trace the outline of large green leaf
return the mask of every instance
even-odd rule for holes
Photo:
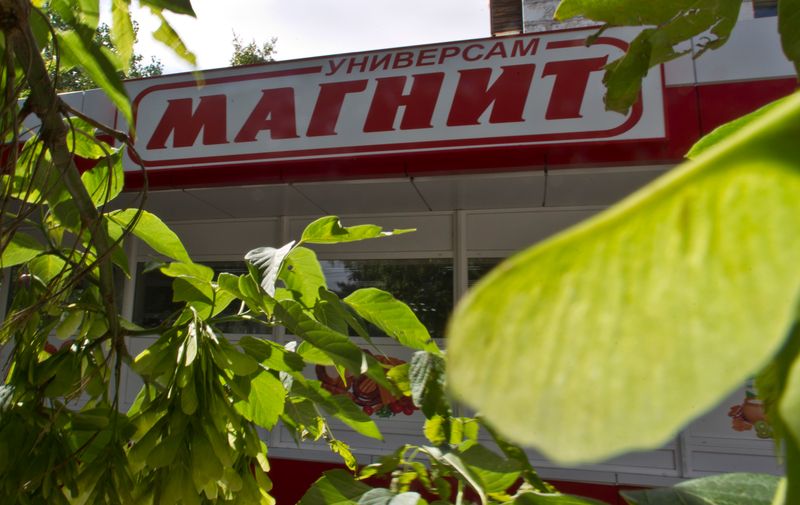
[[[315,221],[308,225],[303,232],[300,243],[330,244],[357,241],[368,239],[386,237],[416,231],[413,229],[397,229],[390,232],[383,231],[382,227],[375,225],[358,225],[350,227],[343,227],[337,216],[326,216]]]
[[[515,441],[536,446],[553,459],[570,463],[600,460],[625,451],[659,446],[669,440],[686,422],[704,412],[757,371],[781,345],[795,317],[800,287],[800,197],[800,93],[719,144],[607,211],[504,262],[469,293],[456,308],[448,333],[448,384],[463,401],[480,412],[505,436]]]
[[[193,17],[197,17],[192,7],[190,0],[141,0],[141,4],[160,9],[165,9],[180,14],[189,15]]]
[[[427,330],[414,313],[406,304],[396,299],[389,293],[376,288],[366,288],[357,290],[345,298],[344,302],[351,307],[362,317],[382,330],[389,336],[395,339],[406,347],[441,354],[436,344],[431,338]]]
[[[102,160],[94,167],[81,175],[81,179],[95,206],[99,207],[106,204],[116,198],[122,190],[124,185],[124,176],[121,152]]]
[[[800,75],[800,0],[780,0],[778,3],[778,28],[781,38],[782,47],[785,54],[788,58],[794,64],[796,72]]]
[[[263,371],[251,380],[250,391],[247,402],[240,402],[235,405],[236,409],[247,419],[268,430],[273,428],[283,410],[286,394],[283,384],[269,372]]]
[[[344,470],[337,469],[325,472],[322,477],[313,484],[298,503],[298,505],[337,505],[356,504],[361,496],[373,488],[355,479],[352,474]]]
[[[606,105],[608,109],[624,112],[637,100],[642,79],[652,67],[680,56],[685,52],[674,49],[678,44],[702,33],[702,38],[696,42],[700,49],[695,57],[708,49],[717,48],[726,42],[737,20],[741,1],[737,0],[678,0],[667,2],[641,2],[634,0],[609,0],[601,2],[594,0],[561,0],[555,15],[557,19],[563,20],[576,16],[581,16],[613,26],[656,26],[644,30],[632,41],[626,55],[608,64],[603,82],[607,85]]]
[[[284,283],[287,289],[296,293],[301,303],[308,308],[313,308],[319,296],[319,288],[327,288],[325,277],[320,264],[314,251],[304,247],[296,247],[285,256],[279,276]]]
[[[24,263],[34,258],[45,250],[45,246],[33,237],[23,232],[16,232],[11,239],[2,252],[2,256],[0,256],[0,268],[5,268]]]
[[[107,54],[101,50],[100,46],[93,41],[94,31],[83,27],[72,30],[56,32],[59,48],[65,58],[79,66],[105,93],[111,101],[123,115],[129,124],[133,124],[131,107],[129,99],[117,71],[117,67]]]
[[[669,488],[635,491],[623,491],[622,495],[630,505],[671,505],[676,503],[690,505],[770,505],[779,483],[780,478],[774,475],[739,473],[726,474],[687,481]]]
[[[181,262],[191,264],[192,262],[178,236],[155,215],[147,211],[142,211],[133,225],[132,233],[157,252]],[[109,219],[124,228],[129,227],[138,214],[138,209],[125,209],[107,214]]]

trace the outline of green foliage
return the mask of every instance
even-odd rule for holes
[[[260,46],[253,40],[245,45],[238,35],[234,31],[232,40],[233,52],[230,61],[230,66],[238,66],[268,63],[274,61],[274,56],[276,49],[277,38],[274,37]]]
[[[698,57],[708,50],[720,47],[727,41],[736,22],[742,2],[738,0],[675,0],[668,2],[640,2],[633,0],[562,0],[557,9],[555,18],[562,20],[577,16],[582,16],[605,24],[598,33],[590,37],[586,42],[591,43],[602,31],[611,26],[641,26],[646,27],[631,43],[626,55],[607,64],[603,83],[607,85],[606,108],[625,113],[638,98],[642,79],[651,68],[685,54],[691,50],[677,49],[681,43],[695,37],[695,44],[699,49],[693,56]],[[800,69],[800,6],[796,0],[780,0],[778,4],[779,28],[785,55]]]
[[[800,133],[800,95],[795,95],[782,106],[770,111],[682,167],[598,217],[510,259],[488,276],[456,309],[450,329],[449,373],[453,391],[508,436],[539,447],[549,456],[565,462],[595,461],[630,449],[653,447],[666,441],[684,424],[715,404],[725,394],[759,370],[781,346],[795,318],[800,284],[800,268],[793,254],[798,248],[800,175],[796,164],[800,151],[795,140]]]
[[[770,505],[777,489],[780,478],[772,475],[734,473],[698,479],[679,484],[671,488],[639,491],[626,491],[622,493],[627,502],[632,505],[669,505],[677,503],[692,505],[736,505],[745,503],[753,505]]]

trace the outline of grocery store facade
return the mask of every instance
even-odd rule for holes
[[[181,237],[194,259],[220,270],[241,270],[243,254],[254,247],[280,245],[298,237],[306,223],[322,215],[337,214],[345,224],[374,223],[389,228],[416,228],[418,232],[389,239],[317,248],[332,289],[342,291],[363,286],[381,286],[421,310],[421,317],[436,338],[441,338],[448,311],[473,282],[501,259],[599,211],[676,165],[694,141],[720,124],[790,92],[797,87],[791,66],[781,54],[774,18],[740,20],[728,45],[693,60],[699,40],[686,44],[688,55],[650,71],[643,84],[640,101],[625,115],[603,109],[602,66],[622,54],[638,30],[610,29],[589,48],[583,41],[592,30],[576,28],[207,71],[200,87],[190,73],[128,82],[137,121],[137,160],[126,160],[129,188],[143,186],[140,162],[148,176],[147,208],[166,220]],[[746,418],[754,403],[745,385],[717,408],[687,427],[662,449],[626,455],[588,468],[560,468],[530,452],[544,478],[589,483],[589,492],[601,497],[617,485],[654,486],[724,471],[779,471],[769,439],[761,438]],[[287,431],[277,428],[267,436],[276,479],[298,479],[298,488],[336,460],[323,443],[297,446]],[[420,413],[376,417],[386,441],[366,440],[341,428],[340,437],[351,445],[362,464],[402,444],[422,442]],[[144,324],[169,310],[168,281],[139,273],[126,284],[123,303],[126,316]],[[90,116],[126,128],[102,94],[92,91],[67,95],[72,105]],[[137,269],[155,256],[143,244],[129,251]],[[387,354],[407,358],[389,339],[380,344]],[[127,403],[135,396],[138,383],[125,381]],[[254,329],[231,327],[232,340]],[[284,342],[293,338],[278,330],[271,336]],[[122,198],[136,201],[133,190]]]

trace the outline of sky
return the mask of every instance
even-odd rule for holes
[[[278,37],[276,59],[283,60],[334,54],[485,37],[490,36],[488,0],[215,0],[194,0],[192,4],[197,15],[196,19],[187,16],[169,15],[169,21],[197,57],[199,70],[228,66],[232,51],[233,31],[238,34],[244,44],[254,40],[259,44]],[[173,55],[169,50],[148,35],[157,28],[158,21],[145,10],[134,8],[133,15],[140,25],[138,52],[144,55],[147,62],[153,54],[165,65],[165,74],[191,70],[189,65]]]

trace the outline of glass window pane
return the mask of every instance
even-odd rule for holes
[[[410,306],[434,338],[443,338],[447,319],[453,307],[453,265],[450,259],[369,259],[365,260],[325,260],[321,262],[330,290],[343,298],[359,288],[374,287],[388,292]],[[373,335],[381,335],[380,331],[374,327],[369,330]]]
[[[468,261],[468,287],[472,287],[478,280],[487,274],[497,265],[505,259],[503,258],[470,258]]]

